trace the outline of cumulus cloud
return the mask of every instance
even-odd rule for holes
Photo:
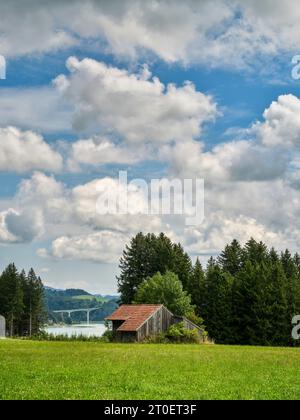
[[[211,98],[196,90],[194,85],[188,82],[181,88],[171,84],[166,86],[160,82],[158,78],[153,78],[147,69],[138,74],[133,74],[115,67],[109,67],[104,63],[89,59],[79,60],[71,56],[66,63],[70,72],[69,76],[60,75],[55,82],[57,88],[71,101],[75,108],[74,127],[79,130],[101,128],[102,132],[114,133],[130,143],[161,143],[196,137],[200,135],[203,123],[214,119],[217,114],[216,105]]]
[[[253,235],[258,240],[262,239],[279,248],[288,247],[295,250],[300,244],[300,233],[297,229],[297,222],[300,216],[300,192],[282,180],[255,182],[240,182],[212,183],[206,190],[205,215],[204,224],[187,228],[182,217],[120,214],[98,214],[99,202],[103,204],[106,198],[117,194],[119,186],[117,180],[107,178],[99,179],[83,185],[68,189],[51,177],[36,172],[33,177],[23,181],[9,211],[0,213],[0,243],[26,242],[37,239],[53,242],[49,249],[39,249],[38,256],[43,257],[61,259],[83,259],[93,261],[108,262],[117,261],[123,248],[131,236],[140,231],[165,232],[175,241],[181,241],[192,254],[201,255],[217,252],[234,237],[242,241]],[[130,192],[130,203],[143,213],[146,205],[145,195],[138,188],[133,186]]]
[[[242,244],[247,242],[251,236],[258,241],[262,241],[271,247],[276,247],[281,248],[283,239],[281,234],[261,224],[254,218],[248,217],[241,215],[236,218],[229,217],[220,210],[214,213],[212,217],[208,215],[203,227],[185,229],[185,240],[188,251],[194,255],[205,255],[209,256],[214,255],[218,255],[221,249],[222,249],[235,238],[239,240]]]
[[[70,106],[53,87],[21,88],[7,88],[1,87],[0,104],[1,113],[0,114],[0,126],[4,127],[9,126],[15,126],[27,130],[32,130],[45,133],[70,132],[72,128],[72,123],[71,119],[72,115]]]
[[[273,102],[264,112],[264,122],[259,122],[253,126],[252,130],[255,132],[261,142],[267,146],[277,146],[279,145],[285,148],[289,148],[294,147],[299,148],[300,144],[300,99],[291,94],[289,95],[283,95],[278,98],[278,100]]]
[[[17,242],[29,242],[37,239],[44,240],[53,240],[56,245],[61,245],[61,241],[55,242],[57,238],[68,238],[68,242],[73,243],[73,238],[77,238],[75,244],[84,244],[84,238],[91,237],[91,243],[102,237],[93,234],[112,231],[112,239],[119,233],[119,238],[128,237],[142,230],[147,225],[150,230],[157,233],[163,230],[168,231],[168,225],[162,221],[159,216],[147,216],[148,197],[136,184],[129,187],[127,197],[127,190],[124,185],[120,185],[118,180],[110,178],[97,179],[85,184],[71,188],[67,188],[52,176],[48,176],[37,171],[29,178],[22,181],[19,186],[17,193],[10,203],[11,209],[0,213],[0,242],[4,243]],[[115,197],[125,211],[119,215],[117,206],[115,214],[106,213],[106,201]],[[128,199],[128,209],[134,209],[134,213],[127,213],[126,200]],[[60,253],[54,252],[50,254],[59,258]],[[142,214],[137,216],[138,209]],[[107,252],[114,253],[107,248]]]
[[[143,159],[141,155],[142,151],[126,148],[124,146],[115,144],[111,140],[96,136],[90,139],[80,140],[72,143],[70,154],[67,164],[68,168],[72,171],[80,171],[80,166],[83,165],[97,166],[114,163],[123,164],[133,164]]]
[[[115,0],[111,2],[104,0],[88,0],[84,2],[63,0],[49,2],[45,0],[32,0],[20,3],[16,0],[1,3],[2,19],[0,25],[0,52],[7,56],[16,56],[49,52],[93,41],[100,51],[108,51],[119,57],[135,59],[150,52],[170,63],[179,61],[185,63],[194,62],[216,67],[221,66],[244,68],[252,65],[256,58],[265,56],[274,57],[282,51],[296,50],[300,42],[299,19],[299,12],[297,4],[294,0],[287,0],[284,4],[279,0],[266,0],[262,2],[255,0],[219,0],[212,2],[208,0],[187,0],[183,2],[176,0],[156,0],[147,2],[140,0]]]
[[[288,168],[291,158],[286,152],[281,149],[270,150],[254,141],[240,140],[221,144],[214,147],[209,151],[205,151],[205,146],[203,143],[192,141],[165,148],[162,153],[162,158],[170,160],[170,169],[171,173],[182,178],[189,177],[196,177],[205,179],[208,184],[219,182],[222,183],[232,181],[259,181],[272,180],[284,176]]]
[[[4,19],[1,21],[0,30],[2,35],[0,39],[1,52],[7,56],[14,56],[46,52],[66,48],[78,44],[84,39],[88,40],[92,39],[100,41],[104,48],[119,56],[135,58],[140,51],[151,51],[165,60],[171,62],[188,59],[188,48],[198,37],[205,38],[204,33],[232,15],[231,9],[223,1],[218,1],[217,7],[212,10],[207,0],[197,2],[190,0],[183,3],[176,0],[156,1],[146,3],[140,0],[115,0],[111,3],[104,0],[88,0],[84,4],[78,0],[70,2],[66,0],[49,2],[45,0],[40,1],[34,0],[20,4],[17,0],[13,0],[2,5]],[[18,31],[13,30],[17,27]]]
[[[172,174],[182,177],[195,176],[204,178],[208,184],[217,182],[248,181],[263,181],[279,179],[289,179],[291,184],[297,185],[295,169],[299,168],[300,122],[300,99],[293,95],[281,95],[263,112],[263,121],[257,121],[247,129],[238,131],[238,136],[243,138],[216,145],[211,150],[207,150],[203,142],[191,140],[184,143],[164,146],[160,155],[163,160],[169,161]]]
[[[2,17],[0,27],[1,36],[0,37],[0,47],[1,53],[7,57],[12,57],[29,54],[39,54],[70,47],[76,44],[77,42],[74,36],[70,34],[66,24],[64,25],[68,19],[67,13],[71,11],[71,4],[67,2],[62,2],[54,1],[54,2],[31,0],[21,3],[17,0],[13,0],[10,2],[1,1]]]
[[[167,228],[159,216],[148,215],[148,206],[149,204],[147,192],[134,183],[128,186],[121,183],[116,179],[106,177],[101,179],[94,180],[86,184],[75,187],[72,191],[72,198],[74,210],[74,214],[81,222],[98,229],[107,229],[112,228],[121,232],[137,232],[144,229],[146,224],[150,231],[157,232]]]
[[[17,242],[17,240],[11,232],[7,229],[6,222],[6,216],[12,212],[14,210],[10,209],[4,212],[0,212],[0,243],[8,244],[11,243]]]
[[[116,261],[128,239],[140,231],[165,232],[175,240],[181,241],[191,253],[201,255],[217,252],[234,237],[244,242],[250,235],[281,248],[288,247],[295,251],[300,245],[300,232],[297,228],[300,212],[300,190],[296,155],[290,151],[297,150],[297,123],[298,101],[296,97],[282,96],[266,110],[263,121],[254,123],[244,134],[246,138],[215,146],[207,151],[204,144],[192,139],[159,145],[161,159],[172,164],[169,174],[186,178],[203,177],[206,182],[204,223],[198,226],[186,228],[183,217],[147,215],[149,200],[141,185],[131,184],[128,191],[129,214],[126,210],[126,199],[118,203],[122,213],[99,211],[106,208],[108,198],[113,201],[125,196],[125,186],[117,179],[105,177],[72,187],[67,187],[53,177],[36,171],[30,178],[22,181],[16,195],[7,206],[8,210],[0,212],[0,242],[7,243],[34,240],[41,237],[53,244],[47,249],[41,249],[38,255],[42,257],[77,259],[87,259],[93,261]],[[92,147],[92,153],[82,160],[91,161],[95,153],[95,164],[101,162],[102,154],[97,155],[98,145],[108,140],[99,138],[79,141],[80,147]],[[37,223],[30,219],[31,215],[37,215]],[[277,137],[275,143],[267,140]],[[269,134],[274,129],[274,135]],[[134,214],[129,213],[134,208]]]
[[[57,172],[62,169],[62,157],[49,146],[40,135],[38,135],[31,131],[20,131],[19,129],[12,127],[8,127],[6,128],[0,128],[0,171],[12,171],[20,173],[35,170],[41,170]]]
[[[0,243],[27,243],[31,242],[38,237],[42,235],[44,226],[42,213],[39,209],[27,210],[19,213],[13,209],[8,209],[10,210],[0,213]]]
[[[83,236],[65,237],[57,238],[52,244],[50,254],[44,249],[39,250],[39,255],[43,257],[51,257],[59,259],[82,260],[86,260],[105,263],[116,263],[122,253],[124,245],[130,238],[118,232],[108,231],[102,231]]]

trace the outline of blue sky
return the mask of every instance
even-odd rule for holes
[[[299,82],[291,78],[291,61],[300,43],[299,19],[300,9],[291,1],[283,11],[280,1],[267,1],[262,5],[255,1],[217,1],[218,7],[210,2],[151,1],[145,6],[138,0],[106,2],[89,0],[84,15],[81,2],[63,2],[32,1],[28,9],[20,10],[17,0],[6,7],[0,29],[0,53],[7,59],[7,78],[0,83],[0,268],[13,261],[21,268],[34,267],[46,284],[55,287],[81,287],[96,293],[115,293],[119,258],[126,243],[139,231],[165,232],[175,241],[181,241],[194,260],[198,255],[205,265],[208,255],[217,255],[225,244],[235,238],[243,242],[252,236],[280,249],[299,250],[300,236],[298,230],[300,191],[299,153],[300,119]],[[187,228],[181,219],[149,216],[108,217],[96,215],[97,190],[115,192],[119,170],[127,170],[129,179],[140,178],[149,181],[156,178],[203,178],[206,184],[205,221],[197,226]],[[142,206],[144,198],[135,190],[132,206]],[[19,28],[17,35],[11,30],[12,24]]]

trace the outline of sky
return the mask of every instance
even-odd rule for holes
[[[216,255],[235,238],[244,243],[252,236],[281,251],[288,247],[293,253],[300,250],[300,98],[300,82],[294,57],[300,54],[300,8],[296,1],[259,0],[188,0],[184,2],[177,0],[89,0],[83,1],[51,0],[0,0],[1,9],[0,32],[0,54],[6,60],[6,78],[0,81],[0,270],[13,261],[21,268],[33,267],[47,285],[58,288],[83,288],[91,292],[107,294],[117,292],[118,262],[125,246],[137,232],[166,233],[172,240],[181,243],[194,260],[198,257],[204,264],[210,255]],[[141,214],[100,214],[97,205],[119,193],[119,171],[127,171],[129,180],[140,178],[149,182],[153,179],[203,179],[205,183],[205,218],[190,227],[182,216],[145,214],[146,199],[142,190],[134,185],[130,191],[130,205]]]

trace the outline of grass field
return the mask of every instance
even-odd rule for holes
[[[121,344],[41,342],[18,341],[0,340],[0,399],[300,399],[300,349],[261,348],[184,345],[127,345]]]

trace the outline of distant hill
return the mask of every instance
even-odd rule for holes
[[[118,307],[118,296],[111,296],[93,295],[81,289],[72,289],[62,290],[45,287],[45,301],[48,314],[49,320],[56,322],[61,322],[63,317],[59,314],[54,314],[53,311],[62,310],[88,308],[98,308],[100,309],[90,314],[90,320],[93,322],[102,321]],[[84,313],[78,313],[72,314],[72,322],[84,322],[86,319],[86,314]],[[64,314],[64,321],[67,321],[67,316]]]

